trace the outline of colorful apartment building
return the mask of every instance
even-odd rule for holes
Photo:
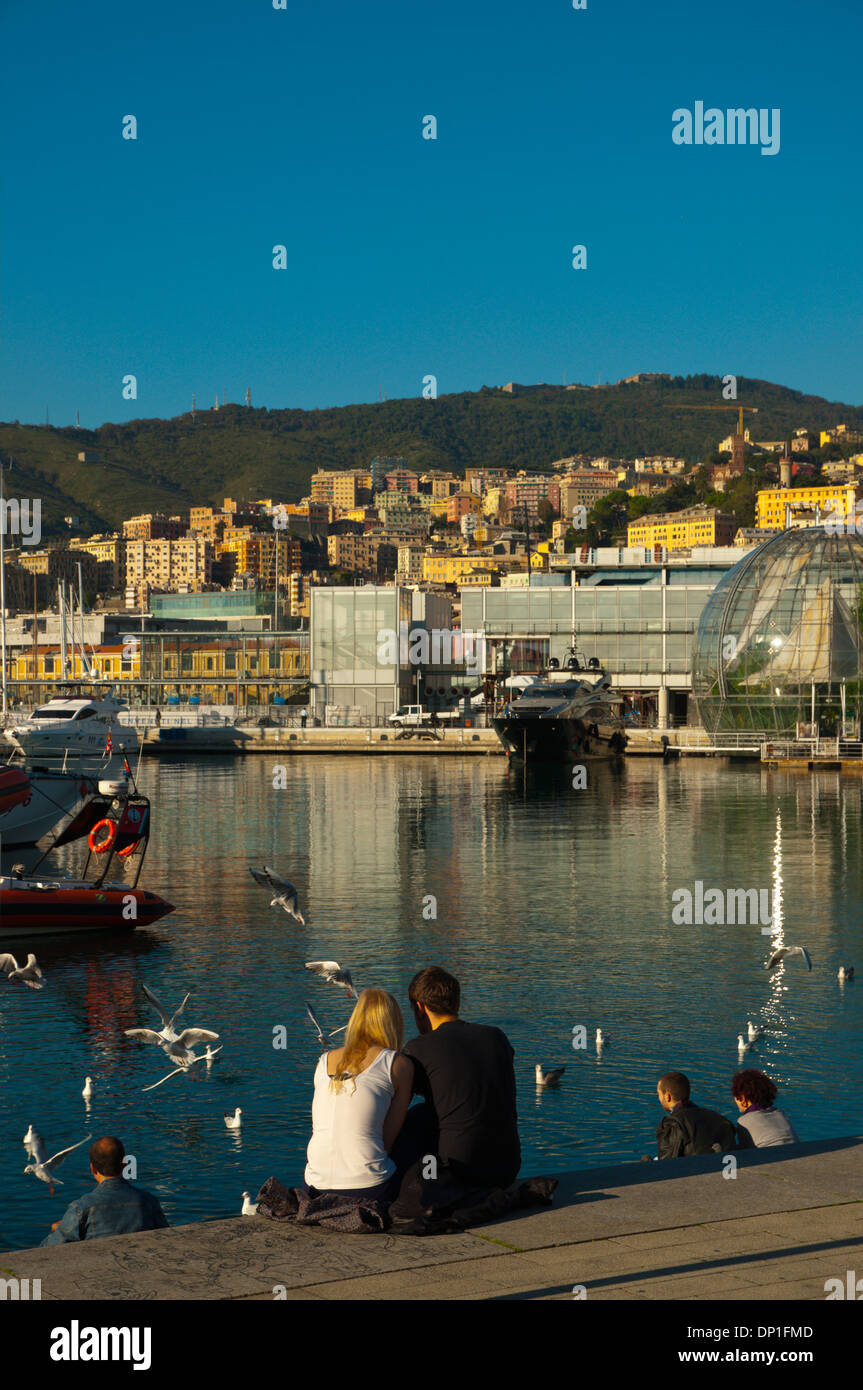
[[[627,530],[627,546],[631,548],[661,546],[670,551],[690,548],[694,546],[719,546],[731,544],[738,525],[733,517],[714,508],[700,505],[674,513],[647,515],[629,524]]]
[[[816,512],[821,520],[828,514],[845,518],[854,514],[859,489],[855,483],[841,484],[830,486],[812,486],[766,489],[758,492],[756,500],[756,526],[760,528],[786,529],[789,508],[792,522],[797,514],[798,523],[802,518],[800,514],[811,514],[811,523],[815,524]]]

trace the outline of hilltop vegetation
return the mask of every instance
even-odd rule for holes
[[[279,410],[229,405],[167,420],[145,419],[88,430],[0,424],[0,455],[15,460],[6,484],[8,496],[42,498],[44,530],[62,529],[63,514],[74,514],[91,529],[116,528],[124,517],[147,511],[178,513],[231,496],[241,499],[270,496],[290,503],[308,492],[313,471],[367,465],[373,456],[403,456],[416,469],[494,466],[539,471],[557,459],[579,453],[625,457],[663,453],[684,457],[693,464],[712,457],[718,440],[736,428],[735,404],[722,401],[720,378],[705,375],[646,383],[594,388],[530,387],[512,395],[496,387],[429,400],[413,398],[319,410]],[[762,381],[738,378],[739,403],[758,407],[759,415],[744,417],[755,439],[782,439],[804,426],[815,430],[842,422],[863,430],[863,407],[850,407]],[[675,404],[727,405],[727,412],[676,411]],[[80,450],[94,451],[100,461],[83,465],[76,458]]]

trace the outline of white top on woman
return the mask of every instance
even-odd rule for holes
[[[321,1055],[315,1072],[312,1114],[313,1131],[307,1151],[306,1184],[319,1190],[339,1190],[371,1188],[383,1184],[395,1171],[395,1163],[388,1157],[383,1140],[383,1127],[394,1096],[392,1068],[396,1053],[390,1049],[382,1049],[371,1064],[335,1090],[327,1068],[327,1053]]]

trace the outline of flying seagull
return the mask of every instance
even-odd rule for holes
[[[305,921],[299,910],[297,889],[289,881],[276,875],[274,871],[265,866],[263,871],[250,869],[251,875],[259,885],[272,891],[275,895],[270,904],[271,908],[279,905],[301,924],[305,926]]]
[[[207,1054],[193,1055],[190,1061],[182,1064],[167,1074],[157,1082],[142,1088],[142,1091],[148,1091],[154,1089],[175,1075],[182,1073],[187,1073],[190,1067],[196,1062],[206,1060],[209,1066],[213,1057],[214,1057],[222,1050],[221,1046],[213,1050],[208,1047]]]
[[[53,1184],[64,1185],[59,1179],[53,1178],[54,1171],[63,1161],[68,1154],[93,1139],[91,1134],[83,1140],[61,1151],[49,1158],[37,1159],[25,1167],[24,1175],[33,1173],[36,1177],[49,1184],[49,1190],[53,1195]]]
[[[812,968],[811,959],[805,947],[799,946],[792,946],[790,947],[781,947],[773,951],[765,965],[766,969],[773,969],[785,958],[797,955],[802,956],[810,972]]]
[[[25,966],[19,966],[14,956],[8,953],[0,953],[0,971],[6,971],[8,979],[19,979],[30,988],[39,989],[44,987],[43,973],[38,965],[35,955],[29,952]]]
[[[855,970],[854,966],[840,966],[838,973],[838,978],[841,982],[854,980]]]
[[[338,1034],[346,1030],[347,1025],[343,1025],[325,1034],[310,1004],[306,1003],[305,1007],[308,1015],[316,1031],[318,1039],[321,1045],[322,1049]]]
[[[241,1212],[241,1216],[252,1216],[256,1215],[258,1208],[258,1203],[253,1203],[250,1199],[250,1195],[246,1190],[242,1194],[243,1202]]]
[[[349,969],[341,967],[337,961],[311,961],[305,963],[305,968],[311,970],[323,978],[326,982],[330,982],[347,991],[347,998],[352,999],[357,997],[354,991],[351,973]]]
[[[225,1114],[224,1119],[225,1126],[230,1130],[239,1130],[242,1125],[242,1110],[237,1106],[233,1115]]]
[[[139,1028],[125,1030],[125,1035],[158,1045],[182,1068],[197,1060],[192,1049],[196,1043],[220,1041],[220,1035],[210,1030],[187,1028],[178,1034],[174,1026],[176,1019],[183,1010],[191,992],[187,993],[179,1008],[169,1017],[155,996],[146,985],[142,985],[143,991],[159,1015],[163,1024],[162,1030],[158,1032],[151,1029]]]
[[[536,1087],[555,1087],[559,1084],[560,1078],[567,1069],[564,1067],[545,1069],[538,1062],[535,1067]]]

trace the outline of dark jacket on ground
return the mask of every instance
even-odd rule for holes
[[[105,1178],[92,1190],[70,1204],[57,1228],[40,1243],[47,1246],[119,1234],[125,1234],[167,1227],[168,1223],[157,1199],[153,1194],[134,1186],[123,1177]]]
[[[658,1159],[708,1154],[728,1151],[735,1148],[736,1128],[731,1121],[717,1112],[699,1107],[690,1101],[682,1103],[664,1115],[657,1128]]]

